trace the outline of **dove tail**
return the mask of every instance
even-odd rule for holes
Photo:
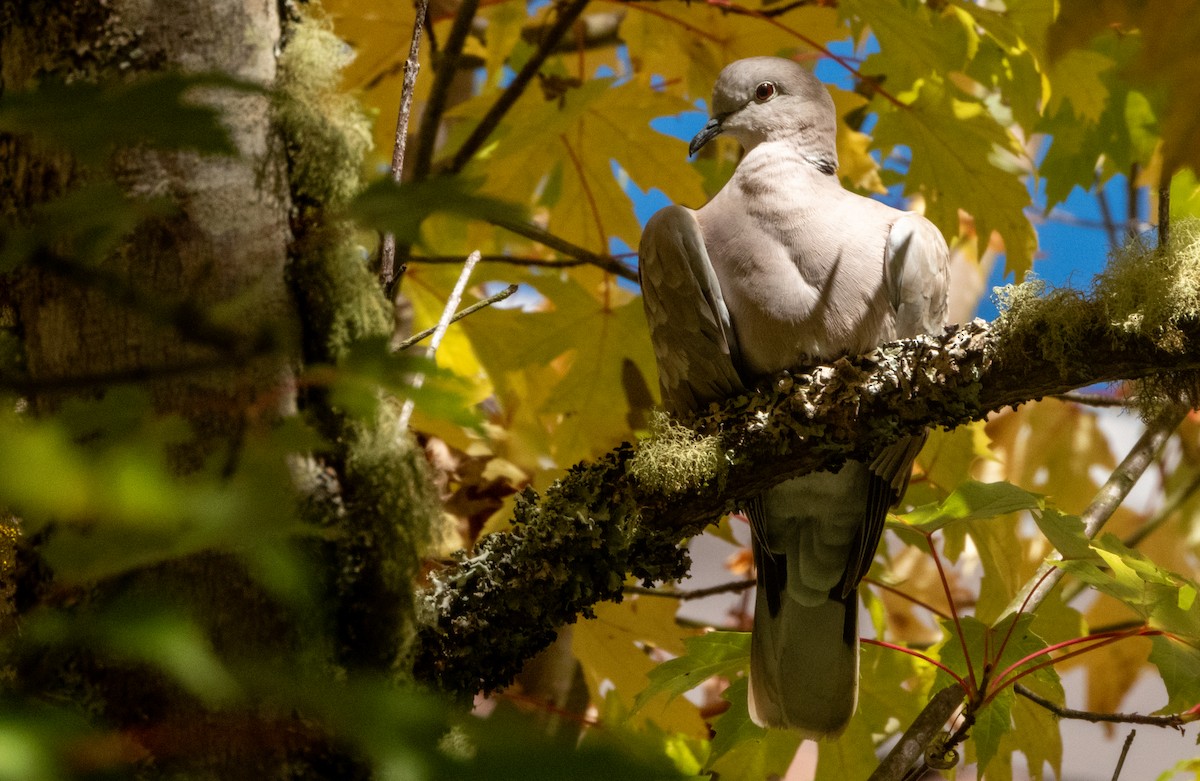
[[[844,730],[856,708],[859,670],[857,611],[857,591],[853,590],[842,599],[831,599],[815,607],[806,606],[784,594],[774,616],[767,603],[766,589],[760,588],[757,595],[752,640],[749,709],[752,720],[759,726],[796,729],[812,739],[835,736]]]

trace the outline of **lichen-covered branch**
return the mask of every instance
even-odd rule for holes
[[[1027,288],[1011,292],[1008,312],[993,326],[978,320],[939,334],[887,344],[872,352],[774,379],[766,390],[734,398],[685,427],[661,420],[654,435],[637,449],[624,444],[593,464],[576,465],[541,498],[527,490],[516,508],[513,531],[484,538],[475,553],[438,574],[424,598],[425,614],[417,649],[415,674],[435,687],[465,695],[506,685],[528,658],[552,641],[557,626],[570,622],[600,600],[620,600],[623,580],[630,574],[645,580],[671,579],[683,573],[687,561],[676,545],[746,499],[789,477],[838,466],[847,459],[869,460],[885,445],[931,426],[953,427],[1003,408],[1101,382],[1155,377],[1158,389],[1187,389],[1200,365],[1200,313],[1190,303],[1191,288],[1175,294],[1175,306],[1161,302],[1177,257],[1149,249],[1102,276],[1092,299],[1071,291],[1038,298]],[[1183,231],[1200,248],[1200,231]],[[1159,272],[1155,282],[1146,285],[1144,275]]]

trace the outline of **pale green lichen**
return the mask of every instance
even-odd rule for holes
[[[651,414],[649,437],[641,443],[637,453],[629,465],[629,472],[648,490],[665,494],[684,492],[723,478],[727,461],[718,437],[702,435],[674,421],[665,413],[657,411]]]
[[[361,175],[363,160],[372,147],[370,118],[352,96],[338,90],[342,69],[348,64],[351,54],[348,46],[335,35],[329,22],[310,8],[289,29],[286,44],[278,60],[275,109],[277,119],[287,136],[292,190],[326,206],[341,207],[356,195],[362,184]]]
[[[1200,220],[1186,220],[1172,226],[1169,245],[1161,249],[1137,237],[1114,252],[1107,267],[1096,279],[1094,289],[1097,297],[1105,306],[1110,323],[1121,330],[1149,338],[1162,349],[1178,353],[1186,344],[1178,323],[1200,317]]]
[[[1200,318],[1200,220],[1190,219],[1172,224],[1169,243],[1162,248],[1137,238],[1115,251],[1107,267],[1096,279],[1095,294],[1105,306],[1109,323],[1123,331],[1149,339],[1162,350],[1177,353],[1187,348],[1187,340],[1180,324]],[[1139,409],[1144,418],[1151,418],[1166,406],[1183,402],[1194,408],[1200,403],[1200,375],[1191,371],[1159,373],[1136,381],[1135,392]]]
[[[1093,314],[1085,296],[1082,292],[1069,288],[1055,289],[1048,292],[1045,282],[1030,275],[1022,284],[994,288],[993,295],[1000,315],[993,327],[994,333],[1002,334],[1006,345],[1035,345],[1038,353],[1063,369],[1078,361],[1086,346],[1080,336]]]

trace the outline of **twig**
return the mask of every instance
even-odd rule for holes
[[[595,253],[552,234],[537,226],[519,221],[493,218],[488,221],[496,226],[537,242],[543,245],[623,278],[633,281],[639,281],[637,272],[610,256]]]
[[[569,257],[542,258],[526,256],[502,255],[481,255],[481,262],[545,268],[569,268],[595,264],[592,259]],[[419,255],[408,258],[408,263],[427,264],[458,264],[462,262],[461,256],[429,256]],[[636,277],[636,272],[626,267],[628,271]],[[610,261],[621,262],[614,257],[609,257]]]
[[[955,683],[941,690],[932,698],[869,778],[868,781],[894,781],[903,777],[908,770],[923,757],[926,747],[950,719],[963,700],[964,690]]]
[[[1112,781],[1118,781],[1124,763],[1134,738],[1136,734],[1136,730],[1131,730],[1125,741],[1117,764],[1112,777]]]
[[[439,126],[448,101],[449,89],[478,5],[479,0],[462,0],[436,66],[434,81],[420,122],[416,153],[411,177],[417,181],[424,180],[430,173]]]
[[[709,587],[693,589],[659,589],[634,586],[625,586],[623,590],[626,594],[677,599],[683,601],[698,599],[720,594],[742,592],[754,586],[756,581],[751,578],[729,582]]]
[[[1187,412],[1177,406],[1164,411],[1148,424],[1145,431],[1123,461],[1114,471],[1081,516],[1084,523],[1084,533],[1089,539],[1094,538],[1125,498],[1139,478],[1156,458]],[[1063,577],[1065,571],[1053,563],[1061,560],[1061,554],[1052,553],[1022,590],[1014,597],[998,620],[1017,612],[1024,603],[1027,612],[1035,611]]]
[[[432,335],[428,349],[428,355],[432,358],[435,354],[450,324],[454,318],[455,312],[464,294],[467,282],[475,266],[479,261],[479,251],[474,251],[465,261],[463,270],[460,275],[454,288],[447,301],[440,319]],[[414,400],[410,397],[404,404],[398,422],[398,427],[402,430],[407,428],[414,406]],[[413,389],[419,389],[423,384],[425,377],[423,373],[418,373],[413,378],[411,385]]]
[[[1131,238],[1137,235],[1140,215],[1139,189],[1136,183],[1140,170],[1140,165],[1134,161],[1131,166],[1127,179],[1127,207],[1126,236]]]
[[[428,7],[428,0],[417,0],[416,12],[408,57],[404,64],[404,78],[396,126],[391,169],[392,179],[397,182],[401,180],[404,164],[412,99],[420,67],[419,56],[420,42]],[[395,253],[396,247],[394,234],[389,232],[384,235],[380,268],[380,283],[385,291],[390,290],[395,276]]]
[[[569,5],[561,9],[555,23],[546,33],[535,52],[484,115],[455,154],[449,166],[449,172],[459,173],[487,140],[503,118],[519,99],[554,48],[587,6],[589,0],[574,0]]]
[[[450,319],[450,325],[480,310],[498,302],[506,299],[518,291],[519,285],[513,284],[501,291],[459,311]],[[406,349],[434,334],[438,326],[434,326],[418,333],[401,342],[397,348],[398,352]]]
[[[1058,705],[1036,693],[1018,682],[1013,686],[1017,693],[1060,718],[1086,721],[1094,723],[1123,723],[1140,724],[1168,728],[1181,729],[1189,721],[1181,714],[1170,714],[1162,716],[1118,713],[1103,713],[1073,709]]]
[[[1136,403],[1136,397],[1117,397],[1099,393],[1069,392],[1071,393],[1058,394],[1052,397],[1065,401],[1069,401],[1089,406],[1102,407],[1127,407]]]
[[[1170,238],[1170,186],[1171,176],[1169,172],[1164,170],[1161,176],[1158,191],[1158,247],[1165,251],[1169,244]]]
[[[1115,249],[1121,244],[1114,216],[1105,190],[1097,174],[1096,181],[1096,196],[1104,227],[1109,243],[1110,249]]]

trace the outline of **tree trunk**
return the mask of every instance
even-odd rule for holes
[[[8,296],[25,343],[28,375],[39,387],[54,388],[60,379],[141,373],[156,413],[179,413],[192,424],[195,438],[175,450],[173,467],[183,473],[213,462],[236,465],[241,434],[248,425],[292,412],[295,407],[294,368],[300,327],[285,277],[289,241],[287,160],[272,121],[269,94],[216,92],[198,97],[220,109],[239,154],[226,156],[135,148],[117,152],[107,171],[129,196],[166,198],[174,213],[145,220],[109,257],[81,278],[77,268],[45,262],[23,272]],[[273,85],[280,34],[279,6],[272,0],[143,0],[10,2],[0,16],[0,90],[15,90],[45,79],[110,81],[154,71],[219,72],[266,87]],[[134,738],[148,771],[157,777],[177,771],[220,778],[277,778],[314,750],[294,718],[246,712],[243,725],[212,713],[181,689],[143,666],[104,659],[90,649],[52,653],[25,662],[19,676],[25,690],[73,702]],[[27,569],[17,599],[26,611],[43,604],[86,607],[116,594],[171,595],[195,611],[219,654],[261,656],[293,644],[297,629],[232,556],[204,552],[82,589],[54,586],[45,566]],[[36,205],[96,177],[67,157],[24,139],[0,138],[5,217],[21,219]],[[59,408],[68,391],[46,391],[30,396],[32,408],[43,413]],[[100,396],[100,385],[82,395]],[[39,540],[30,541],[34,561]]]

